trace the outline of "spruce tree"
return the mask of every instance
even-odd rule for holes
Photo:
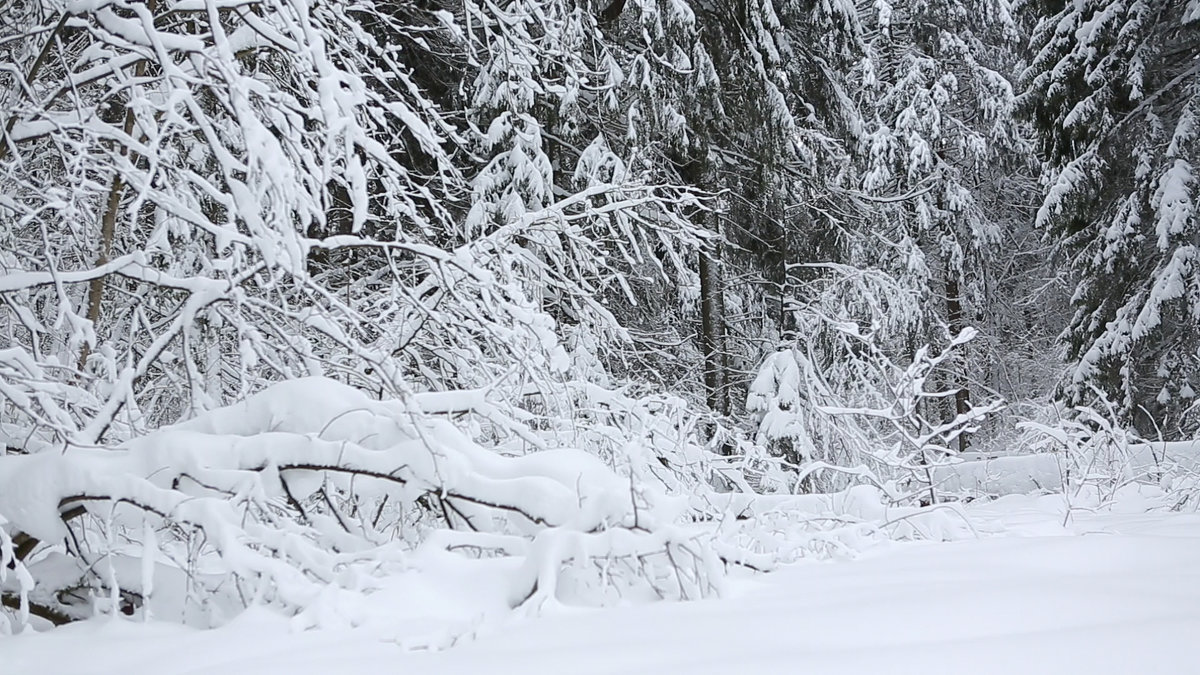
[[[956,335],[983,315],[983,305],[987,302],[984,277],[989,257],[1001,240],[1000,213],[988,205],[985,198],[998,175],[996,166],[1014,163],[1023,149],[1021,134],[1013,118],[1014,92],[1004,70],[1011,62],[1017,29],[1005,2],[968,3],[957,0],[935,0],[923,2],[883,2],[871,6],[864,19],[869,54],[856,71],[867,128],[861,152],[864,158],[862,185],[867,192],[885,200],[870,227],[891,244],[881,249],[878,237],[862,237],[868,248],[856,252],[861,265],[863,253],[875,260],[890,261],[890,271],[925,297],[926,317],[914,317],[912,348],[937,336],[940,324]],[[959,359],[947,377],[955,383],[955,405],[949,416],[966,413],[970,406],[968,365]],[[966,435],[959,438],[965,450]]]
[[[1104,396],[1116,405],[1125,421],[1147,436],[1182,437],[1200,426],[1194,407],[1196,389],[1200,384],[1200,222],[1197,213],[1196,163],[1200,160],[1200,64],[1195,57],[1200,47],[1200,3],[1156,0],[1133,3],[1090,0],[1070,3],[1036,3],[1029,8],[1037,19],[1032,39],[1032,59],[1023,76],[1022,108],[1037,128],[1044,169],[1045,196],[1036,221],[1050,232],[1078,280],[1073,299],[1075,313],[1066,332],[1071,366],[1062,390],[1069,401],[1083,404]]]

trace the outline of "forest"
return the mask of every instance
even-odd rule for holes
[[[1196,513],[1200,492],[1200,0],[0,0],[0,636],[114,615],[214,629],[261,605],[303,629],[329,625],[338,604],[412,570],[487,570],[504,611],[722,597],[730,579],[850,554],[872,543],[958,539],[975,529],[971,507],[1014,494],[1055,495],[1099,508],[1139,485],[1173,513]]]

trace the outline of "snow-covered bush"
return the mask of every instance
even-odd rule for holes
[[[1112,500],[1120,488],[1131,483],[1155,484],[1176,495],[1180,508],[1193,501],[1195,489],[1195,480],[1200,464],[1200,444],[1196,441],[1169,441],[1146,439],[1121,424],[1120,407],[1111,404],[1100,410],[1086,406],[1076,406],[1066,410],[1053,422],[1026,420],[1019,425],[1030,439],[1029,448],[1032,452],[1050,453],[1056,458],[1061,476],[1061,486],[1071,494],[1077,495],[1085,493],[1102,503]]]
[[[946,419],[939,419],[938,401],[954,397],[955,391],[937,386],[938,371],[975,333],[969,328],[950,338],[942,349],[918,346],[908,359],[897,358],[884,336],[901,334],[914,318],[915,298],[879,271],[825,265],[831,276],[808,285],[812,300],[794,307],[801,339],[767,358],[752,386],[746,408],[758,416],[757,440],[796,469],[785,489],[792,491],[827,491],[865,480],[895,490],[921,491],[932,501],[938,501],[929,468],[956,454],[955,439],[974,430],[980,420],[1000,406],[993,400]]]
[[[664,498],[661,492],[709,485],[708,449],[695,438],[695,411],[677,397],[636,395],[608,386],[602,367],[629,338],[603,299],[627,291],[626,270],[653,259],[664,276],[707,237],[678,215],[706,208],[688,189],[648,183],[623,171],[598,128],[594,149],[539,188],[528,183],[540,124],[533,116],[491,140],[503,157],[476,167],[471,135],[434,89],[447,54],[477,38],[440,10],[396,15],[375,6],[267,0],[258,4],[74,3],[16,15],[0,45],[16,66],[2,71],[14,94],[0,100],[0,333],[0,421],[5,605],[58,622],[139,605],[144,594],[169,594],[157,571],[181,582],[189,620],[207,625],[243,605],[266,600],[296,611],[318,602],[322,587],[358,587],[361,571],[385,563],[395,551],[429,544],[528,561],[513,589],[514,603],[553,595],[564,565],[574,569],[572,594],[601,597],[608,592],[692,597],[712,590],[712,558],[680,524],[696,519],[689,501]],[[478,5],[471,15],[502,34],[509,17],[496,5]],[[478,72],[473,67],[446,71],[459,78]],[[541,86],[526,78],[509,93]],[[558,50],[536,39],[522,48]]]
[[[514,456],[478,444],[444,417],[444,413],[476,414],[503,423],[481,392],[418,394],[405,401],[377,401],[355,389],[327,379],[309,378],[282,383],[241,401],[112,447],[5,457],[0,461],[0,543],[6,577],[1,588],[22,621],[29,612],[56,623],[148,604],[156,612],[205,624],[217,623],[252,602],[271,603],[294,612],[312,608],[329,586],[352,590],[370,589],[372,575],[402,563],[404,546],[433,546],[477,556],[511,556],[521,562],[513,571],[509,596],[513,606],[555,594],[568,570],[571,583],[562,594],[593,601],[611,594],[690,598],[710,594],[720,575],[720,561],[695,532],[677,524],[688,502],[667,498],[661,484],[627,470],[618,472],[590,453],[566,447]],[[156,603],[156,594],[173,598]]]

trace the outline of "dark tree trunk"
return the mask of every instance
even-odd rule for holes
[[[700,283],[700,308],[701,318],[700,345],[704,360],[704,379],[707,402],[712,410],[723,415],[728,414],[727,375],[725,340],[725,306],[719,242],[712,250],[700,253],[699,269]]]
[[[957,279],[951,271],[947,276],[946,285],[946,307],[948,326],[953,335],[957,335],[964,327],[960,287]],[[953,375],[956,387],[954,399],[955,405],[955,415],[961,415],[967,413],[969,409],[970,392],[965,359],[957,359],[955,371]],[[962,433],[958,438],[959,452],[965,452],[969,445],[967,435]]]
[[[95,266],[100,267],[109,262],[116,234],[116,225],[124,189],[124,183],[119,173],[114,170],[114,174],[101,218],[101,227],[99,249]],[[95,330],[99,321],[107,279],[107,275],[100,275],[93,279],[89,285],[86,317]],[[132,106],[127,104],[124,117],[123,130],[126,137],[132,136],[136,121]],[[81,349],[78,365],[80,370],[83,370],[90,354],[90,345],[85,342]],[[141,80],[146,74],[146,60],[139,60],[134,67],[134,80]],[[127,146],[119,149],[121,156],[128,155],[132,152]],[[156,3],[151,0],[148,6],[150,11],[154,13]]]

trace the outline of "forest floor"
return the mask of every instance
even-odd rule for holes
[[[749,673],[932,674],[1131,674],[1200,672],[1200,515],[1152,508],[1158,500],[1142,491],[1129,490],[1103,509],[1074,509],[1067,519],[1063,496],[1011,496],[967,507],[980,538],[959,541],[894,543],[872,548],[849,560],[803,562],[770,574],[733,580],[725,598],[687,603],[657,603],[598,609],[544,607],[534,615],[472,620],[473,614],[501,601],[484,581],[461,578],[440,589],[408,581],[373,595],[355,627],[299,632],[265,609],[250,610],[220,629],[199,632],[162,621],[141,622],[103,618],[44,633],[0,638],[0,675],[235,675],[335,675],[474,673],[536,675]]]

